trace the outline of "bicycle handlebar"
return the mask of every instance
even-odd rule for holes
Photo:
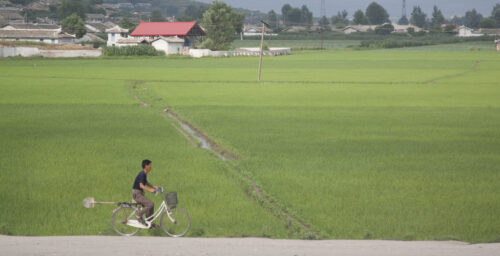
[[[156,195],[158,195],[158,192],[163,193],[164,191],[163,187],[159,186],[158,187],[158,188],[154,190],[156,191],[152,192]]]

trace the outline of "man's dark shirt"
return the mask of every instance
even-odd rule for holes
[[[133,185],[133,189],[135,189],[143,191],[143,189],[141,189],[140,184],[141,182],[145,187],[147,183],[147,176],[142,169],[142,171],[141,171],[140,171],[135,180]]]

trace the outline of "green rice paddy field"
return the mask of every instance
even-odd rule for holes
[[[356,51],[346,50],[304,51],[288,56],[264,58],[263,82],[256,82],[258,57],[187,59],[152,58],[94,59],[0,59],[0,178],[3,182],[0,188],[0,233],[16,235],[113,235],[109,222],[113,207],[105,206],[88,209],[81,207],[81,200],[88,195],[104,201],[126,201],[130,199],[130,189],[144,157],[153,160],[153,170],[148,177],[151,182],[179,192],[180,206],[188,210],[194,222],[189,236],[230,237],[254,236],[284,238],[436,240],[453,239],[471,242],[500,242],[500,54],[493,51],[472,51],[453,46],[419,48],[419,49]],[[205,133],[211,139],[238,156],[238,160],[225,162],[211,156],[209,151],[194,147],[160,113],[166,106]],[[254,180],[268,197],[310,227],[314,237],[299,226],[280,218],[250,192],[252,187],[231,168],[236,167]],[[131,95],[130,91],[151,105],[144,107]],[[142,231],[141,235],[161,235],[159,231]]]

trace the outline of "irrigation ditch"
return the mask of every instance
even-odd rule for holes
[[[203,150],[207,150],[213,158],[223,161],[227,169],[237,176],[247,196],[258,202],[258,204],[270,213],[282,221],[289,232],[289,237],[307,239],[319,239],[320,235],[312,230],[304,221],[292,214],[281,206],[261,189],[257,183],[247,174],[236,166],[239,157],[215,142],[199,129],[180,117],[172,108],[161,106],[159,109],[161,116],[169,122],[192,146]],[[128,87],[129,92],[134,99],[140,103],[143,108],[153,107],[152,104],[148,104],[144,98],[138,97],[137,89],[147,90],[145,81],[132,81]],[[145,96],[151,99],[151,95]]]
[[[475,65],[469,69],[458,73],[451,74],[438,77],[432,79],[427,81],[424,81],[423,84],[432,85],[437,82],[441,80],[452,78],[455,78],[467,75],[468,74],[476,71],[480,69],[481,65],[481,61],[479,60],[478,59],[475,63]]]

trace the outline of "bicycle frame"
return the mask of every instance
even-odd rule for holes
[[[159,216],[160,216],[163,211],[167,211],[166,212],[169,218],[172,222],[175,222],[175,219],[173,219],[169,210],[169,209],[164,200],[163,200],[160,206],[154,214],[145,220],[149,227]]]
[[[144,227],[142,224],[138,225],[134,222],[130,223],[127,223],[127,225],[135,227],[144,228],[150,228],[152,224],[162,213],[164,211],[166,212],[169,219],[174,223],[176,222],[174,218],[171,216],[171,212],[164,199],[162,201],[162,202],[159,208],[154,212],[152,216],[145,218],[145,221],[148,227]],[[162,198],[164,198],[163,193],[163,191],[161,192]],[[129,218],[130,218],[135,216],[129,216]],[[132,214],[135,215],[135,212]]]

